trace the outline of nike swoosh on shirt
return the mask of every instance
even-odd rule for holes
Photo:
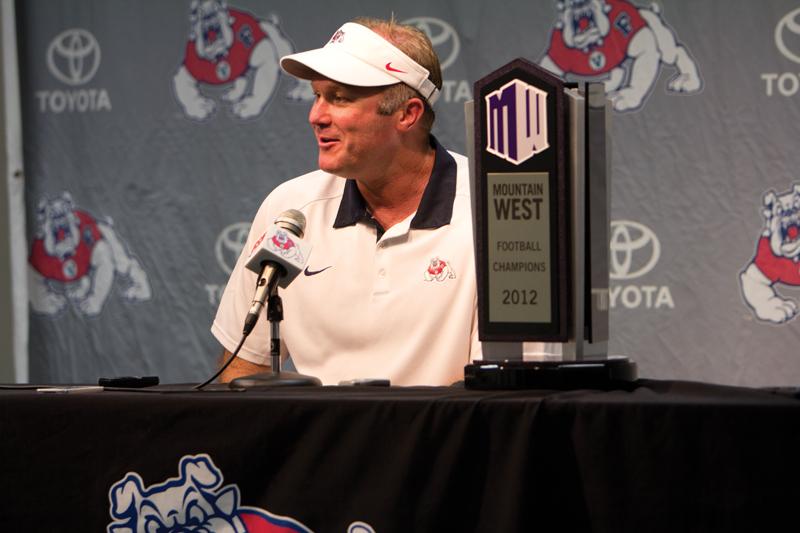
[[[305,268],[304,273],[307,276],[313,276],[325,271],[326,270],[333,267],[332,266],[332,265],[324,268],[320,270],[312,271],[307,267]]]
[[[400,73],[406,73],[406,72],[395,68],[391,66],[391,62],[388,62],[385,66],[386,70],[387,70]]]

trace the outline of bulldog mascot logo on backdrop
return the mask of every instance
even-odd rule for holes
[[[540,62],[541,66],[562,77],[568,75],[590,81],[605,81],[605,88],[615,110],[620,112],[640,110],[658,78],[662,64],[674,67],[678,72],[668,83],[667,90],[674,93],[696,93],[703,87],[696,64],[685,47],[678,43],[675,34],[662,18],[655,3],[651,8],[641,8],[625,0],[565,0],[558,4],[560,15],[551,36],[548,48]]]
[[[202,87],[228,87],[220,98],[232,104],[232,112],[239,118],[248,119],[260,115],[267,105],[276,87],[280,75],[279,60],[281,56],[293,53],[293,46],[280,28],[277,16],[273,15],[264,20],[256,19],[253,15],[237,9],[230,8],[220,0],[194,0],[191,5],[191,29],[182,64],[173,78],[175,94],[186,115],[192,119],[203,120],[213,113],[217,105],[215,101],[201,92]]]
[[[30,301],[33,311],[48,315],[56,315],[71,303],[81,314],[92,317],[99,314],[111,290],[116,275],[128,281],[122,294],[124,298],[135,301],[150,300],[151,290],[147,276],[137,259],[130,254],[112,226],[111,220],[100,221],[85,211],[76,208],[69,192],[64,192],[61,196],[52,200],[43,199],[38,203],[37,214],[38,229],[31,246],[29,261],[29,283]]]
[[[767,192],[763,197],[763,215],[765,219],[765,227],[757,243],[755,256],[740,275],[741,290],[744,299],[757,318],[763,321],[779,324],[793,319],[798,314],[798,306],[795,301],[780,296],[774,288],[777,283],[795,287],[800,286],[800,184],[794,184],[791,190],[779,195],[772,191]]]
[[[182,456],[179,465],[179,476],[147,487],[138,473],[129,472],[109,489],[110,515],[113,520],[107,527],[107,533],[186,533],[193,532],[262,533],[312,533],[307,527],[292,518],[275,515],[259,508],[240,505],[240,489],[234,484],[223,486],[223,474],[207,454]],[[374,533],[373,528],[364,522],[354,522],[348,528],[348,533]]]

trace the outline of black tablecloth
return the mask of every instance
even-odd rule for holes
[[[27,390],[0,390],[0,523],[3,531],[102,531],[115,522],[111,509],[121,510],[131,491],[112,492],[127,477],[155,502],[158,494],[182,481],[179,465],[203,459],[222,481],[205,489],[216,494],[235,486],[237,505],[293,519],[315,531],[345,532],[352,523],[368,524],[376,531],[594,531],[598,532],[717,531],[774,531],[788,519],[795,530],[800,468],[800,401],[788,393],[685,382],[642,380],[630,390],[529,391],[483,392],[459,388],[409,388],[335,387],[280,389],[264,392],[121,392],[50,394]]]

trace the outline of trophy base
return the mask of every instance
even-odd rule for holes
[[[637,379],[636,364],[623,356],[611,356],[606,359],[591,359],[580,361],[477,361],[465,366],[465,387],[469,389],[492,390],[537,389],[555,389],[559,390],[580,389],[600,389],[605,390],[632,387]]]
[[[320,386],[322,382],[317,378],[296,373],[280,371],[281,372],[267,372],[240,377],[235,379],[230,382],[229,387],[233,388],[253,390],[264,389],[269,389],[277,387]]]

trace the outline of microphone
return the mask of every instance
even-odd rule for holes
[[[256,241],[245,265],[247,269],[256,272],[259,276],[251,307],[246,318],[243,333],[248,336],[255,325],[269,295],[277,285],[285,289],[305,267],[312,247],[302,241],[306,223],[303,213],[292,208],[280,214],[275,220],[273,225]]]

